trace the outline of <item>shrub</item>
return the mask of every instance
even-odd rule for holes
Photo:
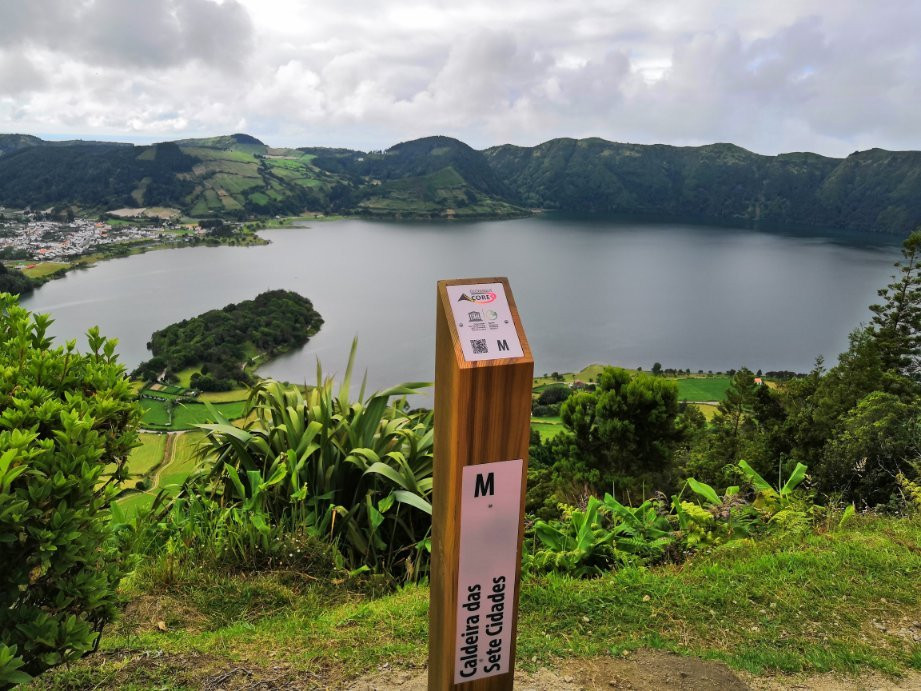
[[[103,339],[95,328],[88,332],[90,353],[78,354],[73,340],[55,349],[46,333],[51,320],[45,315],[31,315],[9,294],[0,294],[0,565],[0,683],[18,680],[23,672],[33,676],[50,667],[78,657],[94,649],[103,628],[115,613],[116,589],[122,570],[111,539],[108,508],[125,473],[126,458],[135,443],[139,411],[122,366],[117,363],[114,341]],[[111,463],[114,470],[103,478],[103,469]]]
[[[349,397],[349,381],[355,346],[340,391],[318,371],[318,385],[304,394],[299,388],[267,380],[254,387],[242,416],[246,421],[242,428],[233,425],[212,408],[217,423],[199,426],[208,432],[201,454],[210,458],[202,473],[187,482],[180,494],[156,514],[154,522],[165,526],[159,535],[130,537],[147,543],[140,549],[155,552],[171,537],[212,561],[221,553],[241,566],[279,563],[272,542],[297,529],[336,546],[340,565],[351,570],[366,569],[404,580],[416,580],[426,574],[430,546],[433,432],[431,411],[407,412],[404,396],[416,392],[423,384],[407,384],[364,396],[364,389],[354,401]]]
[[[568,386],[562,385],[547,386],[539,395],[537,401],[540,405],[547,406],[554,404],[560,403],[568,398],[572,394],[572,390]]]
[[[578,577],[597,576],[619,564],[646,564],[655,563],[663,559],[674,538],[669,521],[652,501],[646,501],[637,508],[626,507],[615,500],[609,493],[601,500],[590,496],[584,510],[566,506],[562,521],[536,521],[533,530],[540,547],[535,546],[533,553],[525,555],[524,566],[539,572],[558,571]]]

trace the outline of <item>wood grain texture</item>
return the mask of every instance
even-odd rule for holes
[[[520,459],[524,461],[520,513],[523,518],[529,444],[533,359],[507,279],[496,277],[442,281],[438,283],[436,317],[435,428],[432,549],[429,624],[429,690],[495,691],[512,689],[515,659],[523,520],[519,524],[509,673],[457,685],[453,683],[454,673],[459,545],[461,475],[463,466]],[[467,362],[463,355],[446,289],[449,285],[503,283],[523,351],[523,357],[489,361]]]

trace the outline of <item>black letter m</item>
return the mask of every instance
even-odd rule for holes
[[[478,497],[482,495],[494,495],[494,473],[490,472],[485,477],[484,481],[484,474],[478,474],[476,478],[475,491],[475,497]]]
[[[502,340],[497,339],[498,350],[501,351],[509,351],[509,347],[506,340],[502,339]]]

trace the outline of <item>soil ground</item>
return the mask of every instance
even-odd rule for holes
[[[890,678],[872,671],[853,678],[839,674],[756,676],[734,671],[722,663],[653,650],[639,650],[619,658],[601,658],[564,661],[558,668],[516,673],[515,691],[589,691],[619,689],[626,691],[692,690],[747,691],[882,691],[921,691],[921,672],[913,671],[900,678]],[[90,684],[82,685],[80,678],[72,679],[63,688],[120,689],[130,686],[136,688],[172,688],[178,686],[209,691],[289,691],[339,689],[350,691],[427,691],[427,674],[424,668],[398,669],[385,664],[374,673],[351,682],[339,682],[334,670],[316,673],[296,669],[285,663],[253,666],[244,662],[229,666],[226,659],[206,654],[165,654],[160,651],[128,651],[121,653],[101,653],[94,656],[96,671]],[[54,684],[49,686],[40,679],[29,688],[62,688]]]
[[[814,691],[866,691],[882,689],[921,690],[921,673],[914,672],[902,678],[893,679],[877,674],[849,677],[833,674],[806,676],[785,676],[757,677],[735,672],[723,663],[703,660],[654,650],[642,650],[620,658],[569,661],[557,670],[543,669],[533,673],[517,672],[515,687],[518,691],[588,691],[617,689],[640,691],[718,689],[722,691],[775,691],[791,689]],[[359,680],[346,688],[350,691],[426,691],[426,672],[382,670],[376,674]]]

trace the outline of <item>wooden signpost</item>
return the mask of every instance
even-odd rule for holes
[[[494,691],[513,688],[523,521],[533,375],[533,360],[508,282],[504,277],[439,281],[437,292],[435,404],[435,451],[429,640],[429,690]]]

